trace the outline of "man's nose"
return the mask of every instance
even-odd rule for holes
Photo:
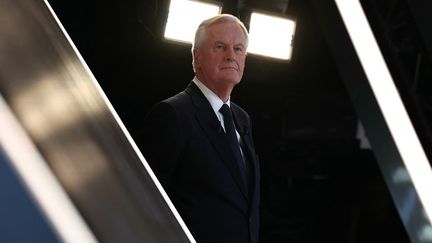
[[[227,48],[225,52],[225,57],[226,59],[231,61],[234,60],[235,60],[235,53],[234,48]]]

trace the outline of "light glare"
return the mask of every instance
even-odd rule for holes
[[[250,44],[249,42],[248,52],[261,55],[287,60],[291,58],[292,47],[292,43],[295,27],[295,22],[292,20],[284,18],[267,15],[259,13],[253,12],[251,16],[249,36]]]
[[[164,35],[166,39],[174,40],[188,43],[192,43],[194,38],[195,32],[199,24],[204,20],[211,17],[218,15],[221,11],[221,7],[215,4],[212,4],[189,0],[171,0],[169,9],[169,13]]]
[[[12,112],[3,97],[0,94],[0,121],[2,121],[0,128],[0,149],[5,152],[12,166],[24,182],[31,195],[42,210],[60,238],[65,242],[75,242],[96,243],[97,240],[54,175],[44,159],[35,146],[26,132]]]

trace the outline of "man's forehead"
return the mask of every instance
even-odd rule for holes
[[[228,44],[232,44],[236,46],[243,46],[245,45],[245,41],[243,40],[236,41],[235,43],[230,42],[232,41],[227,41],[215,39],[216,40],[213,40],[212,44],[224,44],[222,45]]]

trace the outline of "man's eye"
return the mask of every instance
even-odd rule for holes
[[[243,53],[243,48],[239,47],[236,47],[235,50],[237,53]]]

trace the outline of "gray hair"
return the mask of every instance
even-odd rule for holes
[[[201,22],[196,31],[194,41],[192,45],[191,52],[192,50],[192,64],[194,72],[195,72],[195,62],[193,53],[194,49],[199,48],[201,48],[204,42],[207,28],[212,25],[220,23],[228,23],[226,22],[236,23],[240,26],[245,36],[245,47],[247,48],[249,42],[248,31],[244,24],[236,17],[232,15],[228,14],[222,14],[215,16],[205,20]]]

